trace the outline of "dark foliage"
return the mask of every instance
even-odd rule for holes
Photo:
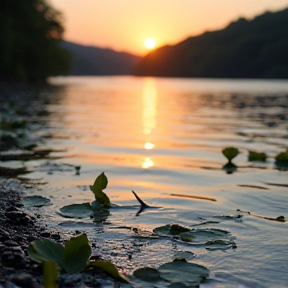
[[[71,55],[72,60],[71,67],[70,75],[131,75],[136,64],[139,61],[140,57],[128,53],[122,52],[117,52],[110,49],[99,48],[97,47],[80,45],[72,42],[63,41],[61,44],[62,47],[68,51]]]
[[[163,46],[150,53],[141,60],[135,70],[135,75],[144,76],[189,77],[241,78],[288,78],[288,9],[274,13],[267,12],[250,21],[242,18],[237,21],[232,23],[222,30],[211,32],[207,32],[201,35],[195,37],[191,37],[176,45],[172,46]]]
[[[0,80],[5,81],[38,82],[43,82],[49,76],[65,74],[69,71],[69,55],[64,49],[60,48],[59,43],[63,33],[61,14],[48,5],[45,0],[27,0],[23,1],[13,0],[0,0]]]

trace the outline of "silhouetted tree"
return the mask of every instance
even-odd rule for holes
[[[59,44],[63,34],[63,28],[61,14],[55,10],[44,0],[27,0],[23,1],[15,0],[0,0],[0,80],[9,81],[41,82],[45,81],[47,77],[62,74],[67,74],[69,70],[69,55]]]

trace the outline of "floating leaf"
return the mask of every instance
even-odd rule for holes
[[[161,226],[154,229],[153,232],[157,234],[158,235],[162,236],[173,235],[178,235],[181,233],[190,231],[190,229],[186,227],[182,226],[178,224],[166,224],[168,225]]]
[[[57,287],[56,282],[58,275],[58,271],[56,262],[52,261],[47,261],[43,262],[43,268],[44,284],[44,288],[55,288]]]
[[[209,229],[192,229],[192,230],[188,232],[182,233],[180,235],[181,240],[184,241],[189,242],[204,243],[210,240],[222,238],[224,237],[224,238],[230,235],[230,232],[218,229],[211,228]]]
[[[76,204],[68,205],[63,207],[59,210],[59,214],[64,217],[71,218],[76,218],[80,219],[83,218],[87,218],[91,216],[93,212],[93,211],[92,207],[90,203],[83,203],[81,204]]]
[[[60,244],[56,243],[51,240],[45,239],[37,239],[32,242],[29,247],[29,253],[30,257],[39,262],[54,261],[56,262],[60,269],[63,267],[62,261],[62,257],[64,252],[64,247]]]
[[[50,200],[46,198],[41,196],[36,196],[36,195],[34,196],[28,196],[24,198],[21,200],[22,204],[27,205],[25,206],[39,207],[53,205]]]
[[[191,260],[195,258],[196,257],[194,253],[189,251],[176,251],[174,255],[175,259],[183,258],[187,260]]]
[[[66,271],[71,274],[76,273],[83,271],[89,258],[90,258],[92,251],[86,234],[83,234],[76,237],[72,237],[69,241],[66,242],[63,255],[63,266]]]
[[[253,151],[249,151],[249,153],[248,160],[251,161],[266,161],[267,155],[265,153],[261,153]]]
[[[235,242],[231,240],[224,240],[218,239],[216,240],[212,240],[205,243],[205,246],[207,250],[226,250],[232,248],[236,248],[237,246]]]
[[[140,268],[134,271],[133,274],[135,277],[141,280],[148,282],[156,282],[160,280],[161,280],[161,278],[159,272],[158,273],[157,269],[148,267],[143,267],[145,268]]]
[[[179,225],[177,224],[171,224],[170,227],[170,234],[175,235],[177,235],[181,233],[190,231],[190,229]]]
[[[288,164],[288,152],[283,152],[279,153],[276,157],[275,156],[276,162],[281,163]]]
[[[108,196],[101,190],[104,190],[107,186],[108,182],[107,178],[104,173],[103,171],[96,179],[92,187],[92,190],[95,196],[96,200],[105,206],[109,207],[110,205],[110,200]]]
[[[106,272],[113,278],[124,283],[130,283],[129,279],[119,272],[115,265],[108,261],[98,260],[94,262],[90,262],[89,265],[93,267],[97,267]]]
[[[232,147],[228,147],[222,150],[222,154],[227,158],[229,162],[239,154],[239,152],[237,148]]]
[[[166,263],[162,265],[158,268],[161,278],[162,278],[173,283],[178,282],[183,282],[195,285],[200,284],[203,280],[207,278],[210,274],[209,269],[204,266],[192,263],[187,262],[184,258],[183,260],[175,260],[172,262]]]

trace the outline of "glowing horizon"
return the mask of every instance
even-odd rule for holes
[[[85,0],[85,6],[83,1],[75,0],[50,0],[51,4],[57,9],[63,13],[65,30],[64,39],[76,43],[104,48],[110,48],[117,51],[123,51],[138,55],[143,55],[147,53],[147,48],[142,44],[148,37],[157,40],[157,47],[165,45],[172,45],[184,40],[189,37],[198,35],[207,31],[211,31],[221,29],[228,25],[231,21],[235,21],[240,17],[244,17],[250,19],[267,11],[275,11],[283,9],[288,6],[288,0],[240,0],[236,1],[226,0],[208,0],[204,1],[198,0],[181,0],[181,6],[177,0],[109,0],[100,2],[99,0]]]

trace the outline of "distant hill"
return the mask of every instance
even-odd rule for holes
[[[131,75],[136,64],[139,61],[140,57],[127,53],[121,52],[117,52],[113,50],[100,48],[97,47],[80,45],[72,42],[62,41],[61,46],[70,53],[71,57],[71,68],[70,75]]]
[[[267,12],[251,20],[241,18],[237,21],[230,24],[224,29],[212,32],[207,32],[201,35],[189,38],[184,41],[172,46],[163,46],[149,53],[139,62],[134,71],[134,75],[145,76],[188,77],[242,78],[288,78],[288,9],[277,12]]]

